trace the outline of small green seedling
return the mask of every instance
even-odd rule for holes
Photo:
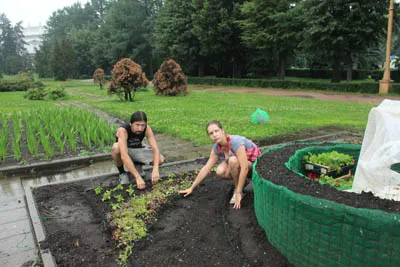
[[[103,195],[102,201],[111,200],[111,193],[113,193],[109,190],[107,190]]]
[[[100,185],[94,189],[95,194],[97,195],[101,194],[102,190],[103,190],[101,186]]]

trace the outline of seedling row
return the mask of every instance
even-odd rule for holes
[[[0,159],[4,161],[8,158],[12,158],[18,161],[28,160],[23,158],[23,151],[28,151],[30,157],[37,158],[45,158],[50,159],[57,155],[61,155],[68,151],[74,154],[80,153],[83,149],[88,152],[101,151],[115,142],[115,126],[111,125],[105,120],[98,117],[89,111],[78,108],[56,107],[58,108],[45,108],[0,115]]]

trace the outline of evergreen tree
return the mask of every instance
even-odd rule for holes
[[[71,39],[63,38],[61,39],[56,39],[53,46],[51,61],[52,72],[54,73],[54,78],[61,81],[65,80],[73,75],[75,71],[76,58],[74,52],[72,43]]]
[[[30,67],[27,65],[29,61],[28,60],[26,51],[23,31],[22,22],[18,22],[15,26],[12,26],[5,14],[0,14],[0,68],[2,72],[9,74],[15,74],[21,71],[23,71]]]
[[[227,6],[223,6],[224,3],[219,0],[193,0],[192,3],[195,10],[194,14],[192,15],[193,23],[193,33],[199,41],[199,75],[203,75],[206,67],[210,68],[211,71],[223,75],[224,71],[225,61],[230,60],[225,57],[229,53],[233,38],[234,31],[233,28],[233,21]]]
[[[386,0],[321,0],[309,0],[304,2],[302,20],[306,26],[303,32],[300,44],[307,54],[313,55],[321,61],[325,60],[331,64],[333,71],[332,82],[338,82],[342,79],[341,72],[343,65],[347,65],[350,73],[353,65],[353,59],[358,55],[366,54],[369,48],[378,46],[382,37],[386,35],[388,4]]]
[[[190,1],[184,0],[166,0],[164,5],[160,10],[156,17],[154,29],[154,41],[153,45],[155,49],[155,54],[163,60],[166,60],[172,58],[181,63],[182,68],[188,73],[194,74],[197,69],[197,58],[199,47],[197,39],[192,31],[193,27],[192,16],[194,9]]]
[[[253,51],[255,57],[253,60],[264,62],[264,69],[269,65],[275,65],[280,78],[284,79],[285,62],[293,55],[297,45],[296,36],[302,28],[302,24],[299,21],[295,1],[291,0],[276,0],[272,1],[254,0],[243,4],[241,8],[242,18],[237,20],[243,32],[241,37],[246,46]],[[257,67],[262,69],[262,66]]]

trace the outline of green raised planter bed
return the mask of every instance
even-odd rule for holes
[[[258,222],[265,230],[268,240],[292,263],[296,266],[400,266],[400,214],[377,210],[361,208],[356,208],[321,198],[296,193],[283,186],[275,184],[259,176],[256,168],[259,158],[253,167],[254,207]],[[306,149],[294,154],[286,165],[301,175],[305,164],[300,164],[301,158],[308,151]],[[336,146],[319,147],[320,151],[333,149],[348,153],[354,153],[358,159],[360,146],[340,144]],[[274,150],[281,149],[292,144],[268,148],[260,157]],[[294,166],[301,166],[297,170]]]

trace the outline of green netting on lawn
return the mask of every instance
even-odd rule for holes
[[[296,193],[260,177],[256,170],[257,160],[253,168],[254,206],[258,222],[265,230],[268,240],[292,263],[297,266],[400,266],[400,214],[368,209],[355,208],[326,200]],[[359,153],[354,145],[338,144],[335,148],[340,152],[352,150],[355,154]],[[281,148],[286,145],[266,149],[261,156],[273,150]],[[354,151],[350,148],[354,146]]]

